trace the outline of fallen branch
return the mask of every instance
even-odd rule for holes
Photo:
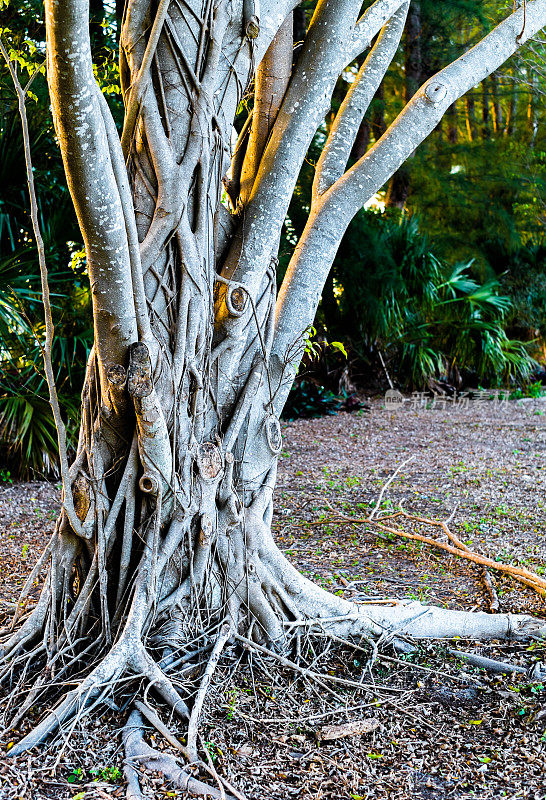
[[[337,517],[328,518],[312,524],[340,524],[369,525],[396,536],[421,542],[482,566],[486,570],[494,570],[508,574],[515,580],[531,588],[542,596],[546,596],[546,580],[534,572],[483,556],[471,550],[450,531],[445,522],[411,514],[400,508],[397,512],[383,516],[378,519],[372,517],[360,518],[354,518],[337,511]],[[385,520],[391,520],[401,516],[409,520],[422,524],[440,528],[446,533],[452,544],[441,542],[434,538],[417,533],[411,532],[385,524]]]
[[[474,666],[488,670],[499,674],[510,673],[516,673],[527,674],[528,670],[520,666],[488,658],[472,653],[468,653],[456,650],[448,649],[449,654]]]
[[[484,567],[481,574],[482,580],[489,598],[489,607],[491,612],[496,614],[500,609],[500,604],[494,582],[488,570]]]

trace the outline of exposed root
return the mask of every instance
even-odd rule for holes
[[[188,755],[188,751],[171,732],[168,727],[164,724],[154,710],[140,701],[135,699],[134,703],[135,709],[141,713],[147,720],[169,743],[173,747],[184,755],[189,761],[191,760]]]
[[[484,567],[481,574],[484,586],[488,595],[489,603],[489,609],[492,614],[500,611],[500,604],[494,581],[493,580],[488,570]]]
[[[488,658],[472,653],[468,653],[457,650],[451,649],[448,651],[453,656],[477,667],[501,674],[506,673],[514,673],[527,674],[528,670],[520,666]]]
[[[231,627],[229,623],[225,623],[222,627],[211,654],[202,678],[197,695],[194,702],[189,722],[188,729],[187,747],[189,756],[191,761],[198,761],[197,748],[198,722],[209,685],[223,649],[231,635]]]
[[[137,495],[138,475],[144,461],[133,437],[112,503],[94,498],[95,507],[105,514],[92,544],[60,537],[51,550],[50,572],[37,606],[6,644],[4,673],[18,680],[7,707],[17,707],[16,721],[44,692],[50,680],[60,681],[110,646],[106,656],[8,754],[14,757],[40,744],[57,731],[67,741],[78,722],[112,694],[142,682],[143,696],[124,697],[124,705],[134,709],[122,734],[126,753],[125,770],[128,800],[143,800],[138,771],[144,768],[161,772],[176,788],[198,795],[242,798],[217,772],[198,730],[205,702],[225,647],[234,643],[257,659],[266,672],[271,661],[301,677],[324,694],[343,704],[343,690],[357,691],[373,697],[378,687],[371,671],[384,646],[399,637],[425,638],[520,639],[543,635],[544,622],[525,615],[472,613],[394,600],[354,603],[325,591],[302,576],[275,546],[270,528],[271,496],[274,474],[268,471],[261,489],[242,502],[233,489],[233,459],[210,459],[210,474],[204,474],[207,465],[198,461],[194,479],[199,482],[198,501],[163,518],[164,485],[155,497]],[[470,560],[486,569],[500,569],[537,588],[546,590],[546,580],[525,570],[502,564],[471,552],[443,523],[411,515],[401,509],[396,514],[357,520],[340,515],[334,520],[346,524],[366,524],[409,539],[419,540]],[[335,643],[353,646],[369,654],[360,679],[351,679],[316,668],[313,639],[320,656]],[[181,742],[155,711],[147,697],[153,691],[186,725],[187,743]],[[394,527],[394,517],[442,529],[450,543]],[[176,757],[151,746],[145,741],[144,722],[152,726],[176,752]],[[29,673],[29,655],[40,656],[41,672],[19,700]],[[113,556],[118,558],[120,589],[105,579]],[[220,454],[220,447],[211,443],[198,453]],[[70,591],[75,574],[78,580],[78,591]],[[396,701],[384,700],[398,710]],[[107,645],[110,630],[114,644]]]
[[[431,638],[459,636],[467,638],[524,638],[542,633],[542,622],[523,615],[471,613],[424,606],[419,603],[391,601],[358,605],[328,593],[308,581],[289,564],[264,534],[263,545],[267,557],[256,550],[253,555],[253,570],[246,583],[237,586],[227,605],[230,614],[218,625],[218,614],[208,609],[207,628],[202,627],[204,620],[190,613],[192,600],[188,600],[184,625],[187,631],[203,631],[175,649],[167,648],[159,664],[146,648],[139,625],[146,618],[145,603],[138,613],[133,608],[123,633],[106,657],[34,729],[9,751],[9,756],[16,756],[42,743],[58,729],[67,738],[80,720],[115,690],[124,674],[124,681],[143,678],[148,681],[143,700],[133,699],[133,710],[122,735],[126,753],[125,772],[128,800],[143,800],[138,773],[142,767],[159,772],[176,787],[196,795],[218,797],[240,797],[239,793],[218,776],[205,747],[203,752],[208,764],[198,754],[199,722],[206,697],[223,651],[229,642],[237,642],[246,651],[273,661],[309,681],[338,702],[343,702],[340,691],[348,689],[374,696],[378,687],[371,674],[374,661],[380,656],[379,648],[397,636],[409,635],[415,638]],[[313,637],[363,649],[356,641],[367,641],[371,655],[359,681],[315,669],[312,662],[301,663],[301,637],[309,643]],[[150,689],[159,695],[173,713],[187,721],[187,746],[179,741],[146,699]],[[178,752],[178,758],[154,748],[144,740],[144,719]],[[146,596],[146,580],[135,588],[133,603],[141,602]],[[219,786],[213,786],[197,778],[197,770],[204,770]],[[197,691],[192,686],[189,676],[201,669]],[[287,650],[296,646],[296,661],[286,656]],[[155,649],[161,638],[156,632],[150,642]],[[34,686],[34,692],[42,690],[43,682]],[[204,635],[207,644],[196,647]],[[233,579],[227,575],[226,583],[233,586]],[[384,700],[397,709],[396,701]],[[371,680],[364,680],[367,669]],[[280,626],[283,636],[276,636]],[[228,560],[227,570],[234,568]]]
[[[144,733],[143,720],[140,711],[136,710],[131,713],[122,735],[126,755],[125,770],[125,775],[129,785],[127,793],[128,800],[140,800],[143,796],[139,786],[137,771],[137,766],[144,766],[153,771],[159,771],[178,788],[198,796],[206,796],[228,800],[236,800],[230,795],[226,794],[222,788],[213,787],[193,777],[189,771],[190,767],[181,766],[176,758],[153,748],[144,741]]]
[[[0,655],[5,659],[12,658],[22,651],[35,640],[38,635],[43,631],[48,611],[50,600],[50,586],[47,581],[42,590],[37,604],[21,625],[12,634],[2,646]]]
[[[52,711],[28,734],[9,751],[8,756],[15,757],[45,742],[47,738],[59,728],[74,718],[78,719],[99,695],[113,684],[126,667],[127,660],[122,648],[117,644],[105,658],[75,689],[70,691]]]

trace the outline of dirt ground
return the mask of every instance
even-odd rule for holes
[[[240,661],[234,673],[229,651],[222,662],[204,723],[204,744],[216,769],[249,798],[323,800],[441,800],[546,798],[546,677],[536,665],[546,661],[542,643],[435,642],[406,653],[386,647],[371,666],[369,642],[322,651],[317,640],[305,642],[302,653],[324,676],[342,676],[360,684],[358,689],[293,676],[269,658]],[[528,400],[499,403],[490,400],[465,407],[424,408],[410,402],[396,410],[387,410],[380,401],[371,402],[371,409],[314,420],[300,420],[285,424],[274,526],[279,545],[303,572],[330,590],[358,600],[407,597],[454,608],[489,610],[479,567],[419,543],[380,535],[363,523],[332,523],[339,511],[356,520],[370,512],[386,479],[401,468],[382,499],[385,511],[401,502],[408,511],[443,520],[453,515],[452,530],[472,549],[500,561],[525,566],[541,574],[546,571],[546,401]],[[98,720],[85,721],[70,741],[13,762],[0,758],[0,799],[73,798],[77,800],[124,796],[119,732],[125,710],[113,706]],[[0,610],[7,613],[53,525],[58,506],[58,489],[51,484],[0,485]],[[531,591],[498,574],[493,575],[502,611],[527,612],[546,617],[544,602]],[[535,674],[496,675],[467,665],[450,655],[447,648],[467,650],[535,669]],[[143,778],[148,798],[187,797],[155,775]],[[330,727],[356,722],[360,733],[343,727],[332,740]],[[40,713],[36,708],[22,728]]]

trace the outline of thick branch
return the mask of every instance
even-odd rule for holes
[[[292,68],[293,34],[292,15],[290,15],[281,26],[257,70],[255,96],[250,134],[244,162],[242,167],[240,200],[244,206],[249,198],[263,152],[286,91]]]
[[[271,252],[264,242],[277,242],[299,171],[313,136],[327,111],[335,83],[343,67],[347,41],[352,35],[360,3],[353,0],[342,0],[335,4],[322,0],[318,4],[296,69],[293,74],[262,159],[244,215],[243,250],[236,246],[230,251],[223,274],[245,284],[254,295],[257,290],[262,276],[269,263]]]
[[[313,187],[313,195],[322,194],[343,174],[362,120],[386,72],[396,53],[403,31],[409,5],[405,2],[384,27],[373,48],[360,69],[356,78],[341,105],[317,165]]]
[[[137,338],[134,302],[132,292],[127,292],[126,287],[131,284],[130,256],[121,201],[110,158],[107,138],[92,68],[88,23],[88,7],[85,0],[72,0],[62,3],[46,0],[48,75],[53,114],[69,187],[86,247],[93,304],[96,341],[101,364],[120,363],[125,357],[127,346]]]
[[[363,51],[369,47],[375,35],[404,3],[405,5],[406,0],[377,0],[374,4],[367,9],[359,20],[357,24],[347,52],[347,56],[346,65],[356,59]]]

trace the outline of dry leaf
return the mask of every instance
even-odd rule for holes
[[[349,736],[362,735],[371,732],[377,728],[380,723],[378,719],[374,718],[369,718],[358,720],[339,725],[332,725],[324,726],[317,731],[317,738],[323,740],[333,740]]]

